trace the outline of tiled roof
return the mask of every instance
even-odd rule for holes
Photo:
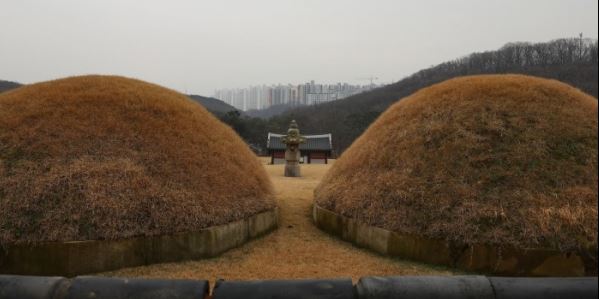
[[[306,142],[299,145],[300,150],[323,150],[328,151],[332,150],[332,138],[331,134],[322,134],[318,135],[302,135],[306,138]],[[282,150],[286,149],[286,144],[282,143],[282,139],[285,135],[282,134],[268,133],[267,149],[273,149]]]

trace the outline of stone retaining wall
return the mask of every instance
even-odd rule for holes
[[[268,298],[291,299],[392,299],[463,298],[492,299],[524,298],[531,299],[575,298],[580,299],[596,299],[598,295],[597,277],[571,278],[515,278],[472,276],[425,276],[363,277],[353,286],[351,278],[325,279],[237,281],[217,280],[211,295],[209,292],[209,282],[205,280],[178,280],[117,278],[82,276],[74,278],[0,275],[0,299],[67,299],[84,298],[107,299],[164,299],[168,298],[195,299],[259,299]]]
[[[242,220],[223,225],[206,228],[198,231],[181,233],[171,235],[153,236],[116,240],[98,240],[63,242],[51,242],[32,245],[25,244],[11,245],[0,249],[0,273],[28,275],[55,275],[71,277],[76,275],[101,272],[127,267],[146,265],[155,263],[174,262],[186,260],[213,257],[242,244],[253,238],[266,234],[278,227],[278,208],[274,210],[263,212]]]
[[[369,248],[379,253],[433,264],[437,264],[480,273],[489,273],[510,276],[572,276],[597,275],[597,249],[582,253],[565,253],[554,250],[537,249],[501,248],[483,244],[465,245],[453,244],[444,240],[427,238],[405,234],[401,234],[380,228],[366,225],[318,206],[314,204],[313,211],[313,218],[317,227],[344,240],[351,242],[361,247]]]

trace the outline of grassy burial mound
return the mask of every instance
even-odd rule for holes
[[[232,129],[221,123],[202,107],[181,94],[159,86],[132,79],[109,76],[82,76],[30,85],[0,95],[0,243],[104,239],[115,239],[193,231],[242,219],[274,207],[271,183],[259,161]]]
[[[569,251],[597,248],[597,216],[598,178],[597,174],[598,108],[596,99],[570,86],[556,81],[518,75],[488,75],[453,79],[421,90],[391,106],[336,162],[315,191],[315,202],[319,206],[363,223],[401,233],[451,241],[461,244],[484,244],[512,246],[519,248],[546,248]]]

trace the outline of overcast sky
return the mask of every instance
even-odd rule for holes
[[[577,36],[580,31],[587,37],[598,38],[598,0],[457,0],[419,1],[381,0],[361,1],[339,0],[240,0],[236,1],[164,0],[0,0],[0,79],[28,83],[81,74],[117,74],[157,83],[180,91],[211,96],[216,88],[241,87],[258,84],[301,83],[311,80],[326,83],[338,82],[369,83],[364,78],[375,76],[380,78],[379,83],[396,81],[418,70],[477,51],[494,50],[511,41],[548,41],[556,38]]]

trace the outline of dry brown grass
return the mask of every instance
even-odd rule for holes
[[[311,219],[311,210],[313,199],[313,189],[331,165],[301,165],[302,178],[288,178],[283,176],[283,165],[264,165],[275,186],[277,204],[281,214],[280,229],[266,236],[248,243],[236,249],[231,250],[216,258],[178,263],[169,263],[124,269],[101,274],[109,276],[158,278],[210,279],[213,283],[217,278],[230,280],[285,279],[351,277],[355,280],[362,276],[373,275],[449,275],[455,273],[446,269],[382,256],[365,249],[360,249],[327,234],[315,227]]]
[[[446,239],[460,243],[483,243],[523,247],[554,248],[564,250],[597,250],[597,139],[597,100],[568,85],[555,81],[517,75],[490,75],[459,78],[426,88],[402,100],[391,107],[346,151],[316,189],[316,202],[326,208],[369,224],[399,232]]]
[[[0,243],[123,238],[140,235],[153,235],[193,230],[237,220],[274,207],[271,183],[259,161],[232,129],[221,123],[203,108],[177,92],[137,80],[108,76],[86,76],[63,79],[26,86],[0,95]]]

